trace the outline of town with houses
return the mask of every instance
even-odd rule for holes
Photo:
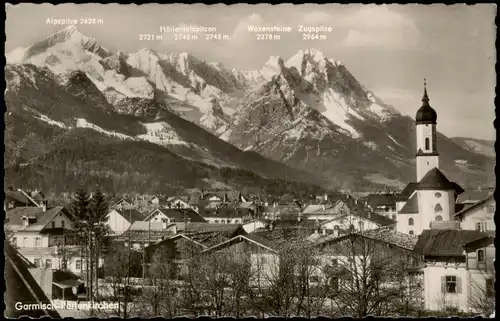
[[[184,195],[152,195],[130,198],[106,197],[105,234],[105,241],[75,241],[74,233],[82,223],[75,216],[75,204],[50,204],[41,190],[5,189],[6,272],[15,289],[28,288],[26,302],[115,302],[114,309],[41,309],[38,315],[61,316],[149,317],[200,316],[331,316],[491,316],[495,310],[495,201],[492,189],[466,190],[448,179],[439,168],[439,141],[437,137],[437,112],[430,106],[426,88],[415,118],[417,141],[415,179],[402,190],[359,193],[338,192],[299,198],[291,194],[265,199],[232,190],[203,190]],[[94,260],[89,260],[90,246],[94,248]],[[12,311],[13,315],[29,314],[29,311]],[[21,300],[21,292],[11,300]]]

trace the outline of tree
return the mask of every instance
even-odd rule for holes
[[[469,304],[471,309],[476,312],[488,317],[496,311],[495,284],[495,269],[490,269],[486,271],[481,271],[471,278],[471,294],[469,297]]]
[[[412,303],[417,303],[422,293],[409,291],[409,276],[407,272],[414,262],[411,251],[376,240],[357,233],[351,233],[320,245],[328,272],[326,276],[337,288],[335,295],[331,296],[332,305],[339,315],[361,318],[369,315],[382,316],[397,316],[403,311],[402,306]]]
[[[95,289],[91,285],[91,294],[93,299],[95,297],[95,293],[98,288],[98,274],[100,257],[102,253],[102,247],[109,232],[109,229],[106,223],[108,219],[109,211],[109,205],[103,193],[98,189],[93,195],[89,204],[90,214],[89,231],[89,235],[91,239],[89,243],[91,256],[90,265],[90,270],[94,272],[91,276],[91,283],[93,278],[95,281]]]

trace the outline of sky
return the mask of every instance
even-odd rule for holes
[[[495,4],[463,5],[360,5],[318,4],[296,5],[287,4],[273,5],[193,5],[173,4],[169,5],[69,4],[58,5],[44,4],[21,4],[6,6],[6,53],[20,46],[28,46],[65,27],[48,23],[48,19],[77,19],[76,26],[81,33],[97,39],[98,43],[112,51],[134,52],[146,47],[162,52],[189,52],[203,60],[223,63],[224,67],[248,70],[260,69],[271,56],[281,56],[286,60],[301,49],[316,48],[327,57],[342,61],[359,82],[385,102],[392,105],[404,114],[414,116],[420,106],[423,89],[423,78],[427,79],[430,103],[438,114],[438,130],[451,137],[460,136],[495,140],[494,117],[496,38],[495,20],[496,8]],[[217,40],[205,40],[206,34],[198,33],[198,40],[174,40],[174,33],[160,33],[160,26],[199,26],[217,28],[212,34],[227,35],[229,39]],[[286,26],[292,28],[292,32],[272,33],[280,36],[280,40],[258,40],[256,34],[248,31],[248,25],[261,26]],[[299,25],[331,28],[331,32],[319,32],[327,39],[303,40],[303,33],[298,31]],[[140,40],[140,34],[154,34],[154,40]],[[79,19],[95,19],[96,24],[81,24]],[[156,39],[159,34],[163,39]]]

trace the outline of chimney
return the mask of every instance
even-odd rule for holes
[[[324,227],[322,230],[322,235],[326,235],[326,230]]]
[[[327,201],[328,200],[328,196],[325,192],[324,196],[324,200]]]
[[[323,203],[322,208],[322,210],[325,211],[326,209],[326,207]]]
[[[41,207],[42,207],[43,212],[46,212],[47,208],[47,203],[46,201],[42,201]]]
[[[174,225],[173,227],[173,231],[174,235],[177,235],[178,231],[177,229],[177,225]]]

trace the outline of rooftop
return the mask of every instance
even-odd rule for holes
[[[414,249],[416,253],[426,256],[464,256],[464,249],[462,245],[490,235],[491,233],[472,230],[457,230],[453,229],[449,230],[424,230],[419,237]]]

